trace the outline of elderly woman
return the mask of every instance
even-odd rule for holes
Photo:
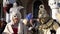
[[[19,11],[13,11],[10,15],[11,22],[6,25],[5,29],[2,34],[23,34],[23,33],[26,34],[26,30],[25,33],[24,32],[24,28],[23,30],[24,26],[23,28],[24,25],[21,21],[21,15]]]

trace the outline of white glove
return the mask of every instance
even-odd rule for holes
[[[28,31],[29,30],[30,30],[34,27],[29,27]]]

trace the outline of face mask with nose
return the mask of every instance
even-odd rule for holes
[[[12,12],[11,15],[11,21],[15,22],[13,23],[15,24],[19,22],[21,17],[21,16],[20,12],[16,11],[17,12]]]

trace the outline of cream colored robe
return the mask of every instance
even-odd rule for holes
[[[20,22],[18,26],[18,32],[16,33],[20,34],[24,34],[22,33],[27,34],[27,29],[25,25],[21,22]],[[11,25],[13,24],[11,22],[7,24],[2,34],[13,34],[14,33]]]

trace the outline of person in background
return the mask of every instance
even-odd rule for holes
[[[37,34],[37,30],[36,26],[38,25],[36,21],[32,19],[34,18],[33,17],[32,13],[30,13],[26,16],[25,20],[22,21],[27,25],[25,26],[29,27],[27,28],[28,32],[28,34]]]
[[[4,21],[0,20],[0,34],[2,34],[2,33],[4,30],[7,23]]]
[[[3,0],[3,10],[4,16],[2,17],[6,18],[6,21],[8,24],[10,16],[9,14],[10,12],[9,13],[10,8],[14,5],[12,4],[16,2],[16,0]]]
[[[51,13],[52,19],[56,20],[56,14],[59,10],[59,5],[58,4],[60,0],[48,0],[48,4],[51,9]]]
[[[3,0],[3,8],[5,13],[8,12],[9,14],[9,9],[12,7],[14,2],[16,2],[16,0]]]
[[[17,2],[13,3],[13,7],[11,7],[9,11],[11,12],[14,11],[19,11],[23,8],[25,8],[23,6],[19,6],[19,4],[20,3]]]
[[[10,16],[11,20],[10,18],[11,22],[7,24],[2,34],[24,34],[22,33],[26,34],[26,30],[24,33],[24,25],[21,20],[21,13],[18,11],[14,11],[10,14],[11,18]]]
[[[28,33],[26,34],[31,34],[33,33],[29,30],[30,26],[31,28],[33,24],[32,23],[32,13],[29,13],[23,21],[23,22],[27,27],[27,29]]]
[[[56,30],[56,34],[60,34],[60,13],[59,11],[56,15],[57,20],[59,24],[59,28]]]

